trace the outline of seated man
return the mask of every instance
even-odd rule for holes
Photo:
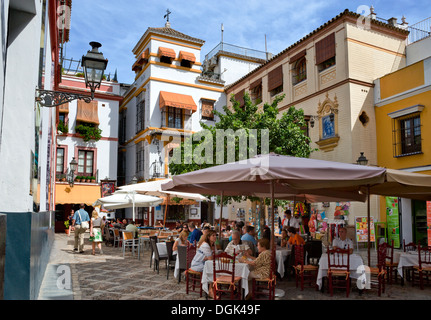
[[[202,232],[198,229],[195,226],[193,222],[190,222],[188,226],[190,231],[189,238],[188,236],[188,241],[192,244],[197,243],[199,242],[202,235]]]
[[[296,232],[296,228],[294,227],[289,227],[287,231],[288,231],[289,240],[288,241],[288,245],[292,246],[293,245],[301,245],[305,244],[305,240],[298,234]]]
[[[243,244],[240,236],[240,232],[238,230],[234,230],[232,233],[232,241],[228,243],[224,251],[230,255],[233,256],[234,251],[235,249],[235,254],[239,254],[241,252],[240,245],[245,247],[244,248],[244,253],[249,254],[247,255],[252,255],[252,251],[248,245],[247,244]]]
[[[131,223],[126,226],[125,230],[127,231],[131,231],[133,234],[133,236],[135,239],[138,231],[138,229],[134,221],[131,222]]]
[[[347,238],[347,230],[345,227],[341,227],[339,230],[339,238],[335,238],[333,241],[332,245],[334,249],[339,248],[344,250],[349,248],[349,253],[352,254],[353,252],[353,244],[352,240]]]
[[[249,241],[253,243],[253,244],[257,246],[257,242],[255,238],[255,232],[254,227],[249,225],[250,226],[246,226],[246,232],[241,238],[242,241]]]

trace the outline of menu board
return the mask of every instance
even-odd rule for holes
[[[355,221],[356,233],[356,239],[358,243],[361,242],[367,242],[368,240],[368,226],[367,217],[356,217]],[[370,222],[370,229],[371,227],[370,234],[370,242],[374,242],[375,240],[375,235],[374,228],[373,217],[371,217]]]
[[[389,244],[394,240],[394,247],[399,248],[400,246],[400,234],[399,211],[399,202],[397,197],[386,197],[386,214],[387,220],[388,240]]]
[[[431,201],[427,201],[426,205],[427,211],[427,232],[428,242],[428,246],[431,246]]]

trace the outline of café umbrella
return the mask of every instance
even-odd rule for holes
[[[357,165],[320,160],[287,156],[272,153],[264,155],[259,155],[253,158],[211,167],[179,175],[173,177],[172,182],[162,185],[162,190],[198,192],[205,194],[220,195],[223,201],[223,196],[236,196],[240,195],[251,196],[264,195],[271,199],[271,205],[272,217],[274,217],[274,198],[285,198],[290,195],[293,199],[295,195],[308,194],[317,196],[337,198],[337,194],[327,188],[361,185],[369,183],[376,183],[384,181],[385,168],[366,167]],[[338,198],[360,201],[365,201],[364,196],[356,190],[345,192]],[[272,230],[274,230],[274,219],[272,219]]]
[[[163,199],[153,196],[137,194],[134,192],[116,192],[111,195],[106,197],[99,198],[92,206],[102,205],[108,209],[133,208],[133,220],[135,220],[135,207],[149,207],[156,206],[163,202]]]
[[[179,198],[189,200],[208,201],[209,199],[202,195],[197,193],[182,192],[170,191],[165,191],[161,189],[161,185],[171,181],[171,179],[162,179],[153,181],[121,186],[117,192],[135,192],[138,194],[148,195],[166,198],[166,202],[163,225],[165,225],[167,214],[168,205],[171,198]]]
[[[283,194],[305,194],[337,198],[338,194],[340,198],[356,201],[364,195],[367,199],[367,217],[370,222],[370,194],[391,196],[392,195],[415,199],[431,199],[431,176],[384,168],[305,158],[286,156],[270,153],[245,160],[224,164],[172,177],[172,182],[162,185],[162,190],[169,190],[197,192],[224,196],[264,194],[271,198],[272,217],[274,217],[274,199]],[[370,263],[370,237],[368,233],[368,262]],[[272,230],[274,230],[274,219],[272,219]]]

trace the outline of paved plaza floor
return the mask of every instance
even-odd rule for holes
[[[193,293],[186,294],[184,278],[179,284],[173,273],[173,269],[169,274],[169,279],[167,279],[167,272],[164,262],[161,262],[159,274],[150,267],[149,247],[145,248],[140,260],[129,251],[123,259],[122,249],[108,246],[102,243],[103,255],[99,254],[96,248],[96,255],[92,255],[91,243],[88,239],[88,231],[85,235],[85,252],[80,254],[73,251],[74,235],[56,233],[49,263],[40,289],[39,300],[180,300],[199,300],[199,294]],[[333,298],[326,292],[317,291],[312,288],[306,288],[302,291],[296,287],[295,281],[284,279],[277,281],[276,288],[284,291],[284,296],[276,299],[285,300],[414,300],[431,300],[431,287],[426,287],[422,291],[418,286],[412,287],[410,282],[401,287],[399,279],[398,284],[386,285],[386,291],[381,297],[377,297],[377,290],[367,290],[360,295],[352,279],[354,289],[350,292],[350,296],[346,298],[345,291],[335,291]],[[362,255],[366,261],[367,250],[356,252]],[[373,250],[372,255],[376,254]],[[70,274],[70,278],[66,277]]]

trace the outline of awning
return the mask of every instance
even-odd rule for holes
[[[165,107],[172,107],[185,109],[190,110],[193,112],[197,111],[197,106],[194,101],[192,97],[189,95],[185,95],[181,94],[162,91],[160,91],[160,94],[159,105],[161,109]]]
[[[78,104],[77,111],[76,121],[79,121],[89,123],[99,124],[98,115],[98,102],[93,100],[89,103],[86,103],[86,102],[82,100],[78,100]]]
[[[69,113],[69,103],[63,103],[65,104],[61,104],[59,107],[59,112],[62,113]]]
[[[56,184],[55,189],[55,204],[68,204],[66,203],[78,204],[83,203],[89,206],[91,206],[95,201],[101,197],[101,189],[100,185],[79,185],[75,184],[72,188],[67,184]]]
[[[158,55],[159,57],[164,56],[169,57],[173,59],[175,59],[176,55],[174,50],[170,48],[160,47],[159,46]]]
[[[134,63],[132,67],[132,71],[136,71],[142,69],[143,64],[148,62],[149,56],[149,48],[147,48],[138,58],[135,63]]]
[[[194,54],[189,52],[181,51],[179,53],[179,59],[181,60],[185,60],[189,61],[193,63],[195,63],[196,59]]]

